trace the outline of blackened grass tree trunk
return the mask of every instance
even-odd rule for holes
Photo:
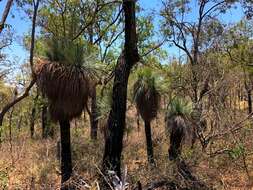
[[[35,105],[36,107],[35,102],[34,104],[31,111],[30,120],[30,135],[33,140],[34,136],[34,134],[35,128],[34,130],[35,122],[36,109]]]
[[[115,74],[113,88],[113,101],[111,109],[107,123],[108,131],[108,135],[105,140],[105,144],[103,160],[103,171],[106,175],[108,170],[114,170],[120,178],[121,174],[121,156],[123,144],[123,136],[125,128],[126,107],[127,99],[127,90],[128,80],[131,69],[139,60],[139,56],[137,46],[136,26],[135,11],[135,0],[123,0],[123,8],[125,15],[125,42],[124,49],[121,55],[118,60],[117,65],[115,70]]]
[[[244,87],[246,91],[247,95],[248,112],[250,115],[252,112],[252,96],[251,98],[252,92],[252,83],[251,79],[252,81],[252,76],[248,75],[248,77],[244,68],[243,70],[244,76]]]
[[[42,138],[45,139],[49,137],[54,138],[55,132],[55,126],[54,126],[52,121],[50,117],[49,110],[48,101],[46,101],[46,99],[45,95],[42,95],[42,99],[41,114],[41,122],[42,134]]]
[[[150,121],[145,121],[145,126],[146,142],[147,154],[148,158],[148,162],[152,164],[154,164],[155,163],[154,158],[153,150],[152,137],[151,128]]]
[[[51,120],[49,113],[48,105],[47,104],[43,104],[41,111],[41,118],[42,134],[42,138],[45,139],[50,138],[48,137],[54,138],[55,134],[55,126]]]
[[[252,100],[251,93],[252,95],[251,91],[253,90],[247,90],[247,94],[248,98],[247,101],[248,99],[248,110],[249,114],[252,113]]]
[[[169,155],[169,159],[172,160],[176,160],[181,154],[181,145],[185,134],[184,131],[184,126],[183,119],[179,117],[179,119],[174,118],[173,124],[172,125],[174,126],[169,126],[173,129],[171,129],[170,142],[170,146],[168,151]],[[178,120],[182,120],[180,121],[178,123]]]
[[[72,172],[72,165],[71,152],[70,129],[70,123],[69,119],[63,119],[59,121],[60,127],[61,145],[61,160],[62,184],[68,180],[71,176]],[[62,190],[66,190],[69,188],[65,185],[61,187]]]
[[[47,138],[48,135],[47,134],[48,121],[47,123],[48,120],[47,115],[47,106],[43,101],[43,104],[41,110],[41,119],[42,133],[42,137],[43,139]]]

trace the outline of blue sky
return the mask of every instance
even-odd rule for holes
[[[18,58],[16,59],[20,60],[20,65],[28,56],[28,52],[25,51],[22,45],[22,35],[28,32],[30,28],[30,24],[29,20],[25,17],[25,15],[22,11],[18,10],[15,4],[14,5],[11,10],[11,15],[10,13],[8,17],[6,23],[11,25],[14,32],[15,39],[12,44],[9,48],[5,50],[8,54],[11,60],[13,60],[14,58]],[[4,7],[6,3],[6,0],[4,0],[0,2],[0,14],[2,14]]]
[[[11,46],[11,47],[5,50],[8,54],[10,58],[10,59],[14,59],[14,57],[16,57],[20,58],[20,62],[24,62],[24,60],[28,58],[28,52],[24,50],[24,49],[21,42],[21,37],[30,30],[31,26],[31,22],[20,9],[19,11],[15,5],[12,7],[11,14],[8,18],[7,21],[8,24],[12,25],[12,29],[13,29],[15,33],[16,39],[12,45]],[[226,23],[236,22],[240,20],[243,15],[243,11],[242,9],[239,5],[238,8],[233,10],[228,11],[227,13],[221,16],[220,17],[221,20]],[[151,12],[149,11],[155,10],[158,14],[158,10],[161,8],[162,2],[161,4],[161,0],[139,0],[140,6],[145,10]],[[177,56],[179,51],[178,50],[178,49],[174,47],[170,47],[166,45],[165,47],[171,56],[172,55]],[[196,0],[193,0],[191,4],[193,10],[191,14],[192,18],[196,17],[196,15],[194,9],[196,6]],[[0,14],[2,14],[4,7],[6,3],[6,0],[2,0],[0,3]],[[155,20],[155,25],[158,26],[159,24],[156,18]]]

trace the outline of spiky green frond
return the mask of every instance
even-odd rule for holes
[[[107,70],[106,65],[101,63],[98,59],[97,52],[96,50],[92,51],[90,45],[82,40],[78,40],[74,41],[63,39],[58,39],[53,37],[46,40],[46,49],[45,53],[44,53],[51,63],[52,62],[56,62],[64,66],[71,67],[75,67],[81,70],[86,76],[86,77],[90,78],[94,80],[97,80],[107,73],[106,70]]]
[[[58,62],[65,65],[70,65],[81,66],[83,63],[84,58],[85,54],[85,51],[83,42],[79,41],[80,42],[75,42],[70,40],[62,39],[50,38],[52,39],[47,39],[47,46],[46,55],[50,61],[54,62]]]
[[[150,68],[144,68],[144,69],[137,71],[137,80],[134,85],[134,91],[133,98],[134,96],[134,101],[145,92],[145,96],[150,96],[155,91],[157,91],[156,78],[154,74]]]
[[[143,119],[147,121],[151,121],[157,114],[158,108],[159,108],[160,98],[160,94],[157,89],[156,84],[156,79],[152,72],[153,71],[149,68],[144,68],[143,70],[139,71],[138,76],[138,78],[134,85],[133,90],[133,95],[137,108]]]
[[[167,107],[166,116],[166,118],[169,118],[174,116],[178,116],[189,117],[192,111],[192,107],[191,103],[190,103],[184,99],[176,97],[170,101],[170,102]]]

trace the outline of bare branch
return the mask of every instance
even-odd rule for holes
[[[101,42],[101,40],[104,36],[110,27],[114,25],[118,20],[119,19],[121,14],[123,10],[122,8],[121,8],[115,19],[106,27],[103,33],[99,35],[99,37],[95,40],[94,44],[97,44],[100,40]]]
[[[253,114],[253,112],[252,112],[240,121],[237,123],[233,125],[227,130],[223,132],[215,134],[207,138],[208,143],[211,139],[217,138],[215,139],[220,138],[224,137],[224,135],[228,135],[227,134],[235,132],[244,127],[242,124],[249,119],[252,118]]]
[[[207,10],[202,16],[202,18],[206,17],[209,13],[222,4],[226,2],[224,1],[220,1],[222,2],[217,3]]]
[[[120,1],[109,1],[109,2],[101,4],[99,4],[97,3],[93,14],[91,19],[87,24],[82,27],[72,40],[78,39],[77,38],[81,35],[82,35],[85,30],[92,24],[94,23],[96,17],[99,12],[100,11],[106,6],[117,3],[123,3]]]
[[[144,57],[151,53],[162,46],[162,44],[163,46],[166,41],[167,41],[165,38],[164,40],[153,47],[146,52],[139,56]]]

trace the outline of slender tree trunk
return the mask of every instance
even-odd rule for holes
[[[192,64],[191,68],[191,72],[192,72],[193,77],[192,81],[193,79],[191,86],[192,84],[193,92],[193,97],[192,101],[195,103],[197,103],[199,99],[198,94],[198,85],[197,70],[197,66],[198,62],[197,64],[197,58]]]
[[[247,90],[247,94],[248,98],[247,100],[248,104],[248,109],[249,115],[252,111],[252,103],[251,90]]]
[[[12,136],[12,122],[13,116],[14,108],[13,106],[10,112],[9,121],[9,138],[10,148],[10,152],[12,160],[12,164],[13,162],[13,157],[12,153],[13,151]]]
[[[137,131],[140,132],[140,115],[138,111],[138,109],[136,114],[137,122],[136,120],[137,124]]]
[[[97,104],[96,89],[96,85],[97,85],[95,81],[93,81],[90,97],[91,97],[91,114],[89,115],[90,117],[90,136],[92,140],[97,140],[97,130],[98,126],[97,113]],[[94,34],[93,25],[93,24],[91,24],[88,28],[89,41],[91,46],[95,45],[93,43]]]
[[[30,121],[30,132],[31,138],[34,138],[34,132],[35,118],[36,109],[35,106],[36,106],[34,102],[34,104],[31,112]]]
[[[61,182],[62,184],[67,181],[71,177],[72,171],[72,162],[71,153],[70,128],[70,122],[68,119],[64,119],[64,120],[59,121],[60,125],[61,146],[61,178],[62,176]],[[67,190],[68,188],[62,186],[61,190]]]
[[[53,125],[50,119],[49,111],[48,109],[48,105],[46,104],[45,103],[42,107],[41,114],[41,118],[42,134],[42,138],[45,139],[49,137],[54,138],[55,134],[55,125]]]
[[[47,136],[46,132],[47,122],[47,106],[45,105],[42,106],[41,115],[41,119],[42,133],[42,138],[46,138]]]
[[[146,145],[147,153],[148,161],[150,164],[154,164],[155,162],[154,163],[153,149],[152,136],[151,132],[151,128],[150,121],[145,121],[145,129],[146,141]]]
[[[19,118],[17,125],[17,129],[20,131],[23,118],[22,114]]]
[[[90,123],[91,127],[90,132],[90,136],[92,140],[97,140],[97,131],[98,127],[97,112],[98,112],[97,107],[96,89],[96,86],[94,86],[92,92],[93,90],[91,97],[91,108]]]
[[[36,96],[33,100],[33,106],[31,111],[30,120],[30,130],[31,138],[34,138],[34,127],[35,123],[36,109],[38,97],[39,96],[38,94],[38,90],[37,88],[37,92]]]
[[[103,160],[103,172],[107,175],[107,170],[113,170],[117,172],[118,177],[121,177],[121,155],[123,144],[123,136],[125,128],[125,124],[127,96],[127,88],[128,80],[131,69],[135,63],[139,61],[139,58],[137,46],[136,26],[135,15],[135,0],[123,0],[123,7],[125,15],[125,48],[122,54],[119,59],[115,70],[115,74],[113,88],[113,101],[107,124],[108,135],[109,134],[105,140],[105,144]]]
[[[42,138],[45,139],[48,137],[48,132],[49,134],[48,130],[49,126],[48,125],[48,106],[44,104],[43,104],[41,112],[41,117],[42,133]]]

